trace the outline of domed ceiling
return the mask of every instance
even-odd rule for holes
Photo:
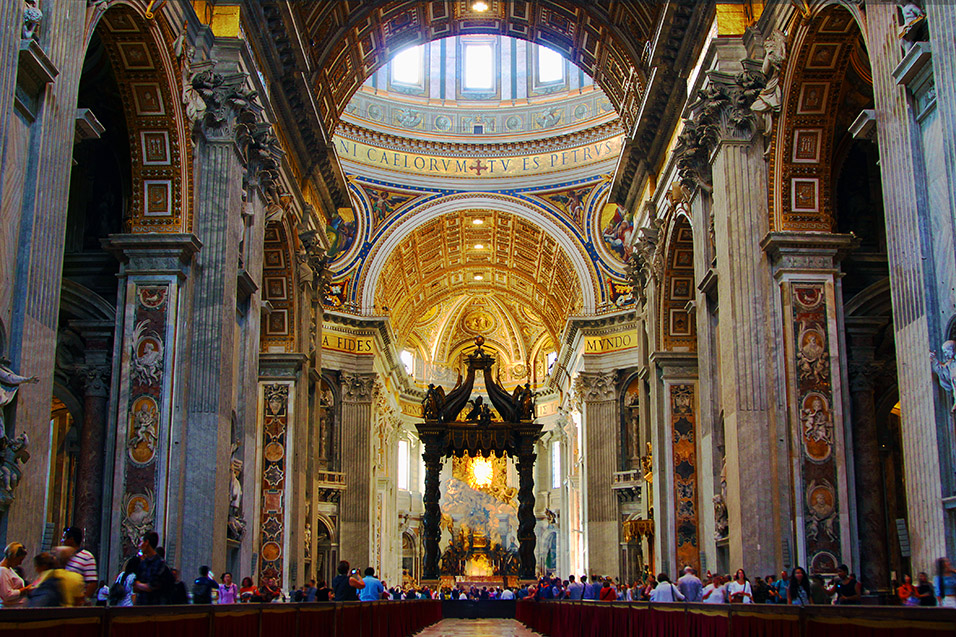
[[[339,134],[354,135],[357,127],[403,136],[414,134],[418,139],[488,141],[518,141],[558,135],[616,121],[618,117],[610,101],[589,77],[558,53],[528,42],[499,36],[464,36],[444,39],[406,49],[366,81],[349,103],[342,118],[345,128]],[[481,88],[471,88],[468,81],[475,73]]]
[[[629,216],[607,202],[611,176],[620,156],[623,137],[617,112],[594,82],[566,59],[530,43],[497,35],[469,35],[434,41],[402,52],[367,80],[346,108],[333,142],[347,178],[353,206],[327,221],[334,281],[325,303],[329,309],[388,316],[398,345],[413,350],[433,372],[429,379],[454,382],[461,352],[480,333],[500,357],[502,382],[545,381],[547,355],[554,350],[570,316],[609,311],[632,302],[623,274],[622,238],[632,230]],[[468,61],[477,50],[480,64]]]

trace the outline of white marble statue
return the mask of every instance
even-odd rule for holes
[[[956,392],[953,391],[956,386],[956,341],[948,340],[943,343],[941,348],[942,356],[942,361],[938,359],[933,351],[929,351],[932,367],[934,372],[937,376],[940,386],[948,392],[952,400],[950,411],[956,413]]]
[[[0,436],[5,430],[5,425],[3,415],[3,409],[12,402],[15,397],[20,385],[28,383],[34,383],[39,381],[36,377],[24,377],[17,374],[0,363]]]

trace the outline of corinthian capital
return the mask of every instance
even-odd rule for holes
[[[717,71],[708,71],[708,85],[698,92],[697,99],[690,107],[691,117],[684,120],[684,128],[679,136],[675,151],[681,184],[689,191],[699,187],[707,191],[712,189],[710,162],[711,153],[722,139],[735,138],[750,135],[759,128],[758,113],[750,109],[760,95],[766,84],[764,75],[745,60],[743,71],[735,75]]]
[[[195,111],[198,129],[209,141],[236,141],[237,125],[246,125],[255,122],[254,101],[257,95],[255,91],[248,90],[243,86],[247,74],[241,73],[221,74],[208,69],[195,74],[190,81],[191,87],[197,97]],[[244,126],[241,133],[246,136],[250,131]]]
[[[342,397],[344,402],[355,403],[371,403],[373,396],[373,390],[375,386],[376,375],[373,373],[359,373],[341,372],[341,379]]]
[[[76,373],[77,377],[82,384],[86,396],[104,397],[108,396],[110,383],[110,367],[105,364],[101,365],[91,365],[81,366],[76,369]]]
[[[596,373],[580,372],[576,378],[574,389],[584,403],[595,402],[610,401],[614,401],[616,391],[615,384],[617,372],[603,373]]]

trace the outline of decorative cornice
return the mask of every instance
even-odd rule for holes
[[[615,137],[622,134],[619,121],[614,121],[568,134],[525,141],[491,143],[477,143],[445,142],[401,136],[375,131],[343,121],[336,130],[336,134],[349,139],[392,150],[408,152],[421,151],[429,154],[454,156],[484,154],[495,156],[511,156],[564,150]]]
[[[771,259],[774,275],[778,277],[787,272],[803,272],[836,273],[841,260],[859,245],[860,239],[853,234],[843,234],[820,232],[770,232],[761,240],[760,245]]]

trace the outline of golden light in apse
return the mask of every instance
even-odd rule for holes
[[[474,488],[490,486],[493,475],[493,467],[490,460],[482,457],[473,458],[472,467],[472,475],[474,482]]]

